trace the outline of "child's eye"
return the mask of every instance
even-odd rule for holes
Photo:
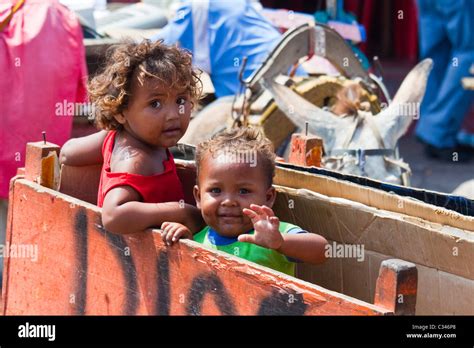
[[[222,191],[218,188],[211,188],[210,191],[212,193],[219,193]]]
[[[247,194],[251,192],[247,189],[243,188],[241,189],[239,189],[239,194]]]
[[[161,106],[161,102],[157,100],[154,101],[149,104],[154,108],[160,108]]]
[[[187,100],[187,98],[183,97],[179,97],[176,101],[178,105],[182,105],[186,104]]]

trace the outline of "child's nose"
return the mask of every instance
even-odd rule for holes
[[[221,203],[221,205],[226,206],[237,206],[238,204],[234,197],[230,196],[226,196]]]
[[[180,116],[180,109],[178,104],[178,106],[172,105],[174,106],[170,106],[167,111],[167,119],[169,120],[178,119]]]

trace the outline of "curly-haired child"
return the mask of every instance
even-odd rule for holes
[[[290,275],[295,275],[295,261],[307,262],[316,264],[325,261],[326,238],[306,231],[295,225],[280,221],[271,208],[276,198],[276,192],[272,184],[275,168],[275,156],[272,143],[257,130],[250,128],[241,128],[219,133],[209,140],[198,145],[196,154],[197,184],[194,188],[194,196],[207,226],[197,234],[181,224],[174,222],[164,222],[162,226],[162,238],[169,246],[181,238],[192,238],[208,247],[235,255]]]
[[[184,196],[172,155],[168,149],[176,144],[188,127],[191,111],[200,94],[201,86],[197,71],[193,70],[191,54],[180,48],[146,40],[139,44],[127,42],[118,45],[109,51],[104,71],[91,80],[88,87],[89,97],[93,105],[96,125],[102,130],[89,136],[69,140],[62,148],[60,157],[61,163],[76,166],[103,164],[98,193],[97,205],[102,208],[102,221],[106,230],[116,233],[129,233],[141,231],[151,227],[158,227],[165,221],[178,221],[194,231],[203,225],[199,210],[190,204],[184,204]]]

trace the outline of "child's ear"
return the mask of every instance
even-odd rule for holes
[[[193,188],[193,194],[196,202],[196,206],[199,210],[200,208],[200,190],[197,184]]]
[[[270,207],[270,209],[273,205],[276,199],[276,191],[274,187],[272,186],[267,190],[266,195],[266,206]]]
[[[119,123],[123,125],[124,123],[125,125],[126,119],[126,118],[124,114],[123,113],[119,113],[115,115],[114,116],[115,120]]]

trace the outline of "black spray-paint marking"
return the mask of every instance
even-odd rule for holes
[[[208,293],[212,295],[222,315],[236,315],[235,307],[231,298],[219,278],[214,274],[201,274],[194,278],[187,297],[189,300],[186,310],[188,315],[201,315],[201,309],[204,298],[204,296]]]
[[[85,208],[79,208],[74,218],[74,228],[75,252],[75,261],[77,268],[75,275],[75,285],[74,289],[76,289],[75,300],[75,315],[84,315],[86,310],[87,290],[88,262],[88,250],[87,239],[88,241],[87,230],[88,220]]]
[[[304,303],[304,299],[302,294],[274,291],[273,289],[272,294],[262,300],[257,315],[302,315],[306,312],[307,304]]]
[[[123,315],[134,315],[137,311],[139,300],[139,296],[137,284],[137,271],[131,254],[126,255],[125,250],[127,246],[123,236],[111,233],[105,230],[100,223],[96,223],[96,230],[103,234],[104,238],[108,241],[108,245],[112,250],[120,265],[126,284],[124,285],[126,290],[126,304]]]
[[[158,283],[157,290],[158,292],[156,308],[156,313],[159,315],[169,315],[170,311],[170,275],[168,255],[167,251],[161,251],[159,254],[157,264],[157,273]]]

